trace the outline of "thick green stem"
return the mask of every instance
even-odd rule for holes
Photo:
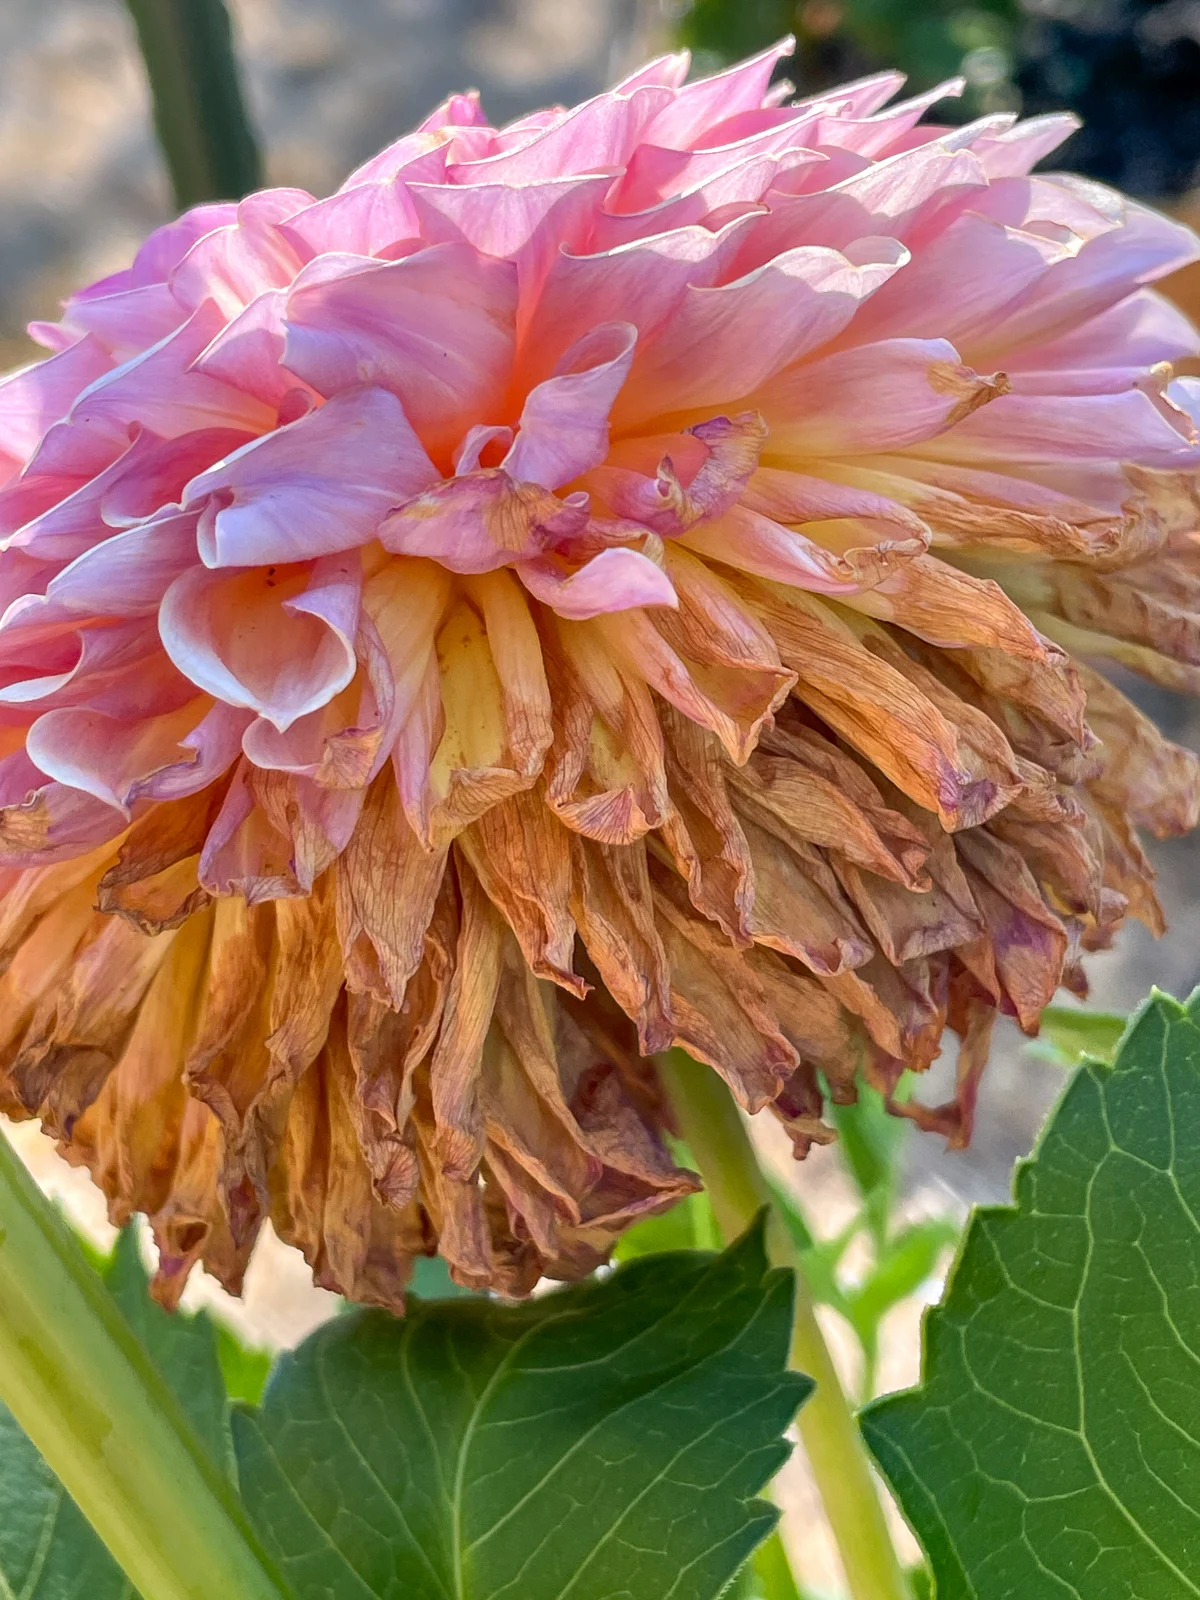
[[[233,1488],[208,1458],[168,1386],[137,1341],[75,1239],[39,1191],[0,1132],[0,1396],[145,1600],[283,1600],[287,1592],[262,1557]]]
[[[798,1415],[798,1426],[843,1564],[853,1600],[909,1600],[909,1592],[888,1530],[877,1488],[851,1406],[846,1398],[818,1323],[796,1245],[776,1212],[771,1192],[734,1101],[718,1075],[675,1049],[660,1059],[681,1132],[704,1179],[718,1223],[727,1239],[737,1236],[764,1205],[770,1208],[768,1247],[773,1261],[795,1269],[797,1286],[791,1363],[814,1380],[815,1390]]]
[[[223,0],[125,0],[136,28],[152,94],[155,129],[168,167],[178,205],[183,209],[202,201],[238,199],[261,184],[260,157],[242,97],[229,17]]]

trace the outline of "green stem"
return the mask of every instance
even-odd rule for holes
[[[806,1596],[797,1583],[777,1528],[754,1553],[752,1565],[759,1588],[765,1600],[806,1600]]]
[[[223,0],[125,0],[136,29],[152,92],[155,128],[170,174],[177,203],[182,209],[204,201],[237,199],[261,185],[261,160],[242,97],[229,17]]]
[[[803,1275],[800,1254],[780,1217],[736,1105],[718,1074],[676,1049],[659,1058],[682,1134],[703,1176],[718,1223],[728,1240],[739,1235],[763,1206],[769,1207],[768,1248],[774,1262],[795,1269],[797,1286],[791,1364],[815,1380],[815,1391],[798,1415],[798,1426],[841,1558],[853,1600],[910,1600],[854,1414],[839,1381]]]
[[[145,1600],[283,1600],[287,1593],[262,1556],[231,1484],[208,1458],[168,1386],[130,1330],[77,1241],[36,1186],[0,1132],[0,1396]]]

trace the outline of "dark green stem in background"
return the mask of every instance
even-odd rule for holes
[[[125,0],[135,24],[153,98],[155,129],[168,167],[177,204],[182,209],[204,201],[238,199],[262,184],[260,155],[243,100],[233,46],[230,19],[223,0]]]

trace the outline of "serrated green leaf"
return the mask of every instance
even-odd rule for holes
[[[1088,1063],[1073,1077],[1032,1158],[1018,1169],[1015,1206],[976,1212],[942,1305],[926,1319],[923,1387],[876,1403],[863,1413],[864,1433],[929,1556],[941,1600],[1192,1600],[1200,1594],[1200,1036],[1200,991],[1186,1007],[1157,994],[1139,1011],[1112,1064]]]
[[[6,1407],[0,1404],[0,1600],[107,1600],[137,1600],[132,1586]],[[168,1315],[150,1299],[134,1231],[128,1228],[119,1235],[112,1257],[101,1261],[101,1273],[114,1300],[179,1399],[206,1448],[223,1470],[233,1474],[233,1461],[226,1394],[217,1357],[215,1328],[207,1316]]]
[[[373,1310],[334,1320],[277,1363],[259,1413],[235,1413],[235,1437],[246,1503],[301,1600],[634,1600],[713,1600],[779,1515],[756,1495],[789,1453],[781,1435],[812,1384],[785,1370],[792,1304],[791,1274],[768,1269],[759,1225],[723,1255],[675,1254],[643,1258],[607,1276],[512,1307],[484,1300],[412,1303],[403,1321]]]

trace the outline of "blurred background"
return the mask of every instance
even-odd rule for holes
[[[494,123],[537,106],[591,96],[655,51],[688,45],[700,72],[711,71],[792,31],[799,45],[780,70],[805,94],[887,65],[903,68],[917,91],[961,73],[967,92],[937,107],[936,120],[955,121],[994,111],[1077,110],[1086,124],[1053,159],[1200,223],[1200,0],[683,0],[229,0],[249,112],[263,148],[266,182],[324,193],[349,169],[416,122],[450,90],[478,86]],[[0,10],[0,371],[35,355],[22,330],[31,318],[51,317],[69,290],[124,265],[148,230],[172,214],[171,189],[153,133],[144,71],[124,0],[5,0]],[[909,1217],[963,1216],[969,1203],[1007,1199],[1013,1162],[1029,1150],[1063,1075],[1011,1031],[1002,1035],[984,1086],[974,1146],[965,1153],[948,1154],[930,1137],[907,1140],[902,1208]],[[1127,928],[1120,950],[1092,959],[1093,1005],[1128,1010],[1153,983],[1182,996],[1200,980],[1200,844],[1187,839],[1153,847],[1171,931],[1157,946],[1139,926]],[[196,1281],[188,1299],[214,1302],[253,1339],[273,1347],[293,1343],[334,1308],[332,1297],[312,1288],[299,1257],[270,1240],[252,1267],[245,1305],[229,1304],[214,1286]],[[835,1234],[855,1208],[854,1191],[836,1155],[825,1149],[793,1169],[762,1129],[769,1155],[824,1234]],[[68,1170],[32,1125],[7,1130],[39,1178],[99,1243],[108,1238],[102,1204],[82,1174]],[[800,1463],[786,1469],[787,1535],[808,1581],[835,1595],[840,1579]],[[897,1388],[917,1378],[919,1311],[940,1292],[936,1274],[885,1322],[879,1387]],[[1186,701],[1134,684],[1124,685],[1173,737],[1200,749],[1200,714]],[[1200,267],[1166,285],[1167,292],[1200,318]],[[939,1100],[954,1077],[952,1058],[939,1063],[923,1097]],[[850,1369],[857,1349],[831,1316],[830,1335]]]

